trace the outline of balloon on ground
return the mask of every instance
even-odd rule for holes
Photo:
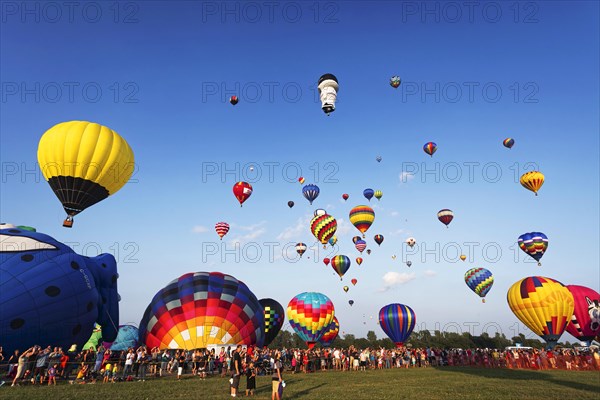
[[[395,343],[397,347],[401,347],[411,334],[416,324],[416,316],[413,310],[408,306],[402,304],[394,303],[382,307],[379,312],[379,325],[389,338]]]
[[[287,307],[287,315],[290,324],[296,333],[307,345],[310,350],[325,332],[329,325],[333,320],[335,312],[333,304],[329,298],[324,294],[315,292],[304,292],[292,298]]]

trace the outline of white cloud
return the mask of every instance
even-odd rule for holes
[[[267,224],[264,220],[260,222],[255,224],[246,226],[242,225],[239,225],[235,223],[231,223],[230,225],[232,230],[241,231],[253,231]]]
[[[414,173],[404,171],[400,173],[399,177],[400,183],[406,183],[415,178],[415,177]]]
[[[391,272],[387,272],[383,277],[383,287],[379,289],[380,292],[384,292],[391,289],[396,286],[406,283],[417,278],[415,273],[405,273]]]
[[[345,235],[349,233],[354,229],[355,229],[353,225],[348,222],[344,219],[336,219],[337,221],[337,229],[335,235],[339,237],[341,235]]]
[[[306,215],[302,218],[298,218],[295,225],[287,227],[277,236],[277,240],[283,241],[296,240],[296,241],[303,237],[310,232],[310,219],[313,217]]]
[[[193,233],[204,233],[208,231],[208,228],[204,226],[197,225],[193,227],[192,230]]]
[[[428,277],[435,277],[437,274],[437,272],[432,270],[426,270],[425,272],[424,270],[424,275]]]
[[[246,234],[234,236],[228,243],[231,245],[235,245],[237,244],[242,245],[249,242],[255,240],[267,232],[266,226],[266,221],[261,221],[259,223],[247,226],[238,225],[236,224],[231,224],[231,228],[230,232],[235,231],[239,231],[250,232]]]
[[[406,231],[402,229],[398,229],[396,230],[391,232],[390,235],[393,236],[397,236],[402,235],[406,233]]]
[[[332,204],[327,204],[325,208],[328,213],[330,212],[328,211],[334,210],[337,208]]]
[[[390,214],[390,216],[395,217],[399,216],[401,214],[397,211],[392,211]]]

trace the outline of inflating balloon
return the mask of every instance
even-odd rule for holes
[[[301,257],[305,252],[307,248],[306,244],[304,243],[297,243],[295,247],[297,252],[300,256]]]
[[[361,253],[366,249],[367,245],[365,241],[361,239],[360,239],[355,242],[355,248]]]
[[[73,217],[95,204],[114,194],[126,184],[134,172],[134,156],[132,150],[128,144],[119,134],[107,127],[95,123],[84,121],[71,121],[57,124],[45,132],[39,142],[37,155],[40,168],[44,177],[62,204],[67,216],[62,226],[71,228],[73,224]]]
[[[231,96],[229,100],[229,102],[233,105],[234,105],[238,104],[239,100],[237,96]]]
[[[518,240],[518,244],[522,251],[523,251],[538,262],[538,266],[542,266],[540,260],[544,254],[548,247],[548,240],[547,236],[543,233],[539,232],[530,232],[519,236]]]
[[[97,349],[100,344],[101,344],[102,338],[102,334],[101,327],[99,324],[95,324],[94,327],[93,331],[91,336],[85,344],[83,345],[82,350]]]
[[[383,235],[378,234],[374,236],[374,240],[378,245],[382,245],[381,244],[384,240],[384,239]]]
[[[233,192],[236,198],[239,202],[241,207],[244,202],[251,196],[253,190],[251,185],[249,183],[240,181],[233,185]]]
[[[118,328],[118,333],[116,339],[112,342],[103,342],[103,346],[107,349],[109,349],[112,351],[122,351],[126,350],[130,348],[137,348],[139,341],[139,330],[137,327],[127,324],[129,325],[120,325]]]
[[[96,322],[104,327],[103,338],[108,341],[116,339],[119,321],[117,282],[118,277],[116,259],[110,254],[101,254],[95,257],[87,257],[77,254],[69,247],[45,234],[12,227],[0,230],[0,336],[4,350],[9,354],[16,349],[27,349],[36,344],[50,344],[67,348],[74,344],[80,348],[90,338]]]
[[[156,293],[146,310],[140,323],[140,341],[150,348],[155,347],[162,349],[182,349],[187,350],[206,348],[210,345],[249,345],[262,346],[264,341],[264,309],[256,297],[245,284],[232,276],[217,272],[198,272],[184,274]]]
[[[423,146],[423,150],[429,155],[432,157],[435,152],[437,151],[437,147],[436,143],[432,142],[428,142]]]
[[[453,219],[454,215],[452,211],[448,209],[442,209],[437,213],[438,219],[438,220],[444,224],[448,227],[448,226]]]
[[[596,336],[600,335],[600,294],[594,290],[588,287],[573,285],[566,286],[573,296],[574,300],[574,312],[569,323],[566,328],[568,332],[578,340],[585,342],[589,346],[591,342]]]
[[[309,184],[305,186],[304,186],[302,190],[303,195],[309,202],[312,206],[312,202],[319,196],[320,191],[319,187],[313,184]]]
[[[414,329],[416,322],[416,316],[413,310],[408,306],[396,303],[384,306],[379,312],[379,325],[386,334],[396,345],[396,347],[402,347],[404,343],[408,338]]]
[[[229,224],[225,222],[219,222],[215,224],[215,230],[221,240],[228,232],[230,228]]]
[[[325,74],[320,77],[318,84],[318,89],[322,106],[322,110],[328,115],[335,110],[335,104],[337,97],[337,92],[339,89],[337,78],[332,74]]]
[[[339,332],[339,323],[337,317],[334,316],[333,320],[328,327],[326,327],[322,336],[319,341],[323,347],[329,347],[337,337]]]
[[[302,340],[306,342],[307,346],[312,349],[317,341],[321,338],[333,320],[335,312],[333,303],[326,295],[314,292],[304,292],[294,297],[289,303],[287,309],[287,315],[290,325]]]
[[[292,201],[288,201],[288,203],[287,203],[289,208],[292,208],[293,207],[295,203]]]
[[[370,199],[374,196],[374,192],[375,193],[373,189],[368,188],[363,191],[363,196],[370,201]]]
[[[367,231],[374,221],[375,215],[374,211],[370,206],[360,205],[355,207],[350,211],[349,216],[350,221],[363,235],[363,239],[365,236],[365,232]]]
[[[520,181],[521,185],[527,189],[535,193],[536,197],[538,195],[537,191],[538,192],[542,186],[544,182],[545,177],[541,172],[537,171],[531,171],[526,173],[521,176]]]
[[[357,257],[355,261],[356,261],[356,263],[360,266],[362,264],[363,260],[361,257]]]
[[[334,235],[337,229],[337,222],[335,218],[331,215],[325,214],[313,218],[310,223],[310,227],[311,231],[317,240],[326,247],[326,245],[331,237]]]
[[[464,278],[467,285],[470,289],[482,298],[482,302],[485,303],[485,297],[491,288],[493,284],[494,280],[492,273],[488,270],[484,268],[473,268],[468,270],[465,274]]]
[[[511,149],[513,146],[515,142],[514,139],[510,138],[506,138],[505,140],[504,138],[503,144],[505,147]]]
[[[281,304],[275,300],[270,298],[258,300],[264,311],[264,331],[265,333],[264,346],[268,346],[276,337],[284,323],[285,317],[285,312]]]
[[[393,88],[397,88],[400,86],[401,82],[401,80],[399,76],[392,76],[390,79],[390,84]]]
[[[338,256],[334,256],[331,260],[331,263],[332,267],[336,273],[340,276],[340,280],[342,280],[343,275],[347,272],[350,267],[351,263],[350,258],[344,255],[336,255]]]

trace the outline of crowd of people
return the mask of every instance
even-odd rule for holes
[[[4,355],[0,346],[0,385],[55,385],[61,381],[73,384],[96,383],[113,383],[123,381],[144,381],[149,378],[194,376],[203,379],[210,377],[231,377],[232,395],[236,394],[240,379],[245,375],[247,379],[247,394],[253,394],[256,376],[269,375],[280,384],[282,373],[313,373],[323,371],[360,371],[395,368],[419,368],[453,366],[490,368],[535,369],[539,370],[560,369],[583,371],[588,370],[600,370],[600,354],[597,348],[582,350],[567,348],[556,348],[552,350],[542,350],[526,348],[496,349],[463,349],[403,348],[397,349],[317,348],[311,350],[287,349],[276,350],[241,346],[216,349],[168,350],[142,346],[121,351],[114,351],[101,346],[80,351],[74,346],[65,352],[62,348],[34,346],[22,352],[15,350],[13,354]]]

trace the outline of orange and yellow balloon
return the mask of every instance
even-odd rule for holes
[[[537,171],[531,171],[526,173],[521,176],[520,181],[521,185],[527,189],[535,193],[536,197],[538,193],[544,182],[544,176],[541,172]]]
[[[360,205],[355,207],[350,211],[349,215],[349,219],[352,224],[363,234],[363,238],[365,237],[365,233],[370,227],[374,221],[375,215],[374,211],[371,207],[364,205]]]

